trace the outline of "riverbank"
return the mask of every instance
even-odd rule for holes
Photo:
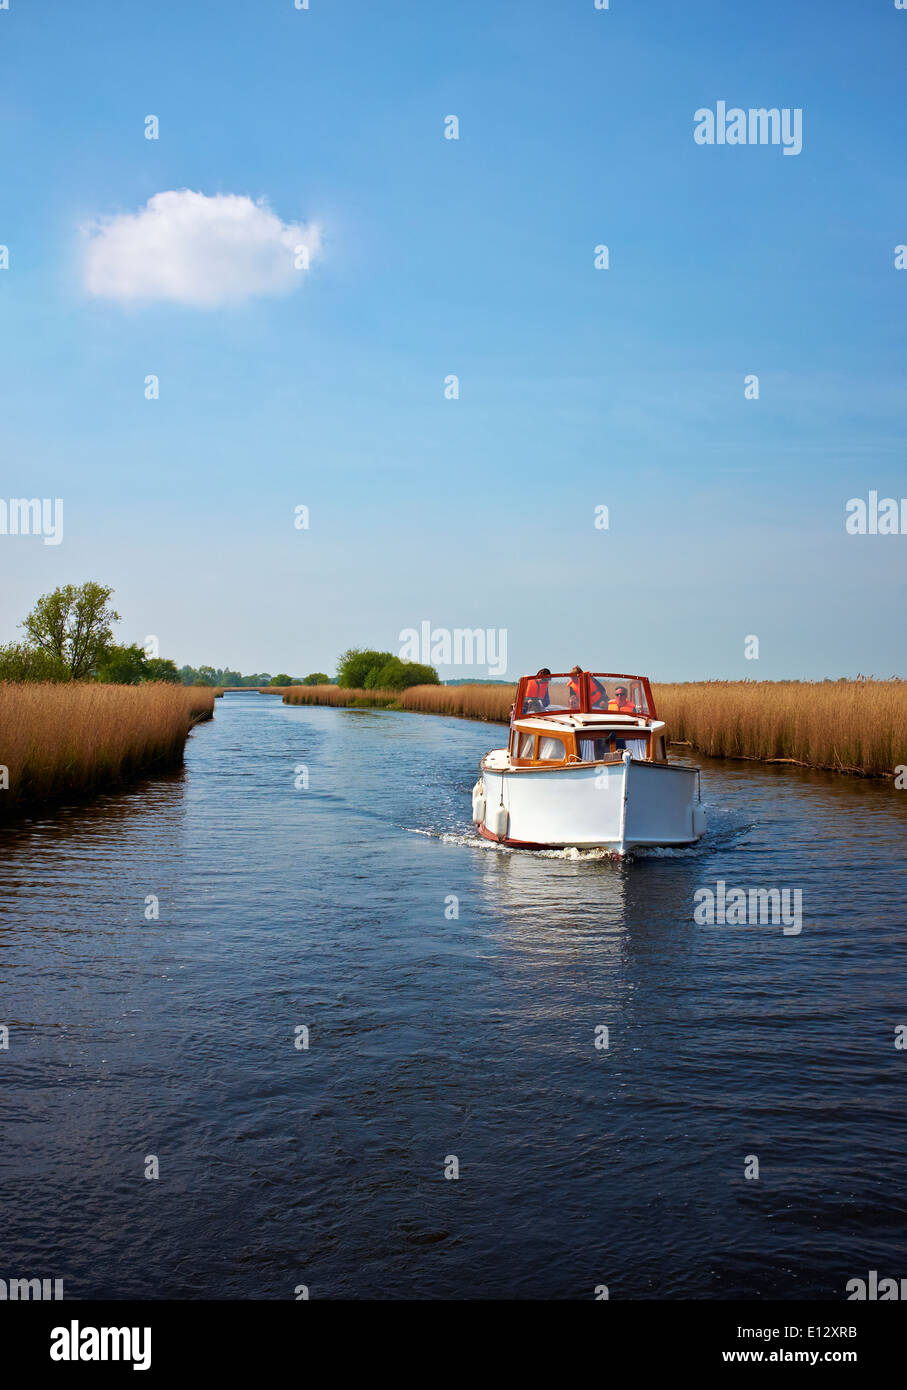
[[[126,686],[88,683],[0,683],[0,817],[44,801],[89,794],[153,771],[170,770],[182,764],[186,741],[194,724],[213,717],[215,692],[212,688],[186,687],[165,682]]]
[[[658,717],[667,721],[670,739],[713,756],[768,762],[789,762],[808,767],[863,776],[891,777],[899,766],[907,766],[907,681],[866,679],[813,682],[720,681],[652,684]],[[401,692],[343,689],[335,686],[287,687],[284,703],[407,710],[507,723],[517,686],[417,686]]]

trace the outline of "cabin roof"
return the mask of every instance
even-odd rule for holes
[[[513,722],[513,726],[524,732],[548,732],[554,734],[568,730],[574,731],[595,729],[638,728],[657,730],[665,728],[664,722],[643,716],[602,711],[597,713],[565,712],[545,716],[533,715],[516,718]]]

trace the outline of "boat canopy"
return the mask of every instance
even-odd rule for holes
[[[512,718],[543,716],[559,711],[593,713],[618,713],[655,718],[656,712],[648,678],[625,674],[585,671],[579,674],[559,673],[548,676],[524,676],[520,679]]]

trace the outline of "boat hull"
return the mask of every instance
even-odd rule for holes
[[[704,832],[704,818],[698,800],[698,770],[665,763],[654,763],[628,758],[619,763],[530,771],[483,769],[484,814],[477,828],[484,837],[509,846],[521,848],[605,848],[619,854],[641,847],[683,847],[695,844]]]

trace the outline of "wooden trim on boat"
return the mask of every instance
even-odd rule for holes
[[[645,741],[647,756],[636,761],[653,762],[661,761],[654,757],[654,736],[652,730],[638,725],[615,728],[604,727],[597,734],[595,725],[589,729],[560,728],[556,733],[531,731],[512,725],[507,750],[512,768],[545,770],[604,765],[621,761],[624,750],[616,750],[602,759],[584,760],[581,755],[580,740],[601,738],[610,733],[613,737],[625,739],[630,736],[631,730],[636,741]],[[555,739],[563,744],[565,749],[565,759],[522,758],[514,755],[512,748],[514,744],[518,747],[521,737],[533,737],[533,754],[537,755],[540,740],[544,738]]]

